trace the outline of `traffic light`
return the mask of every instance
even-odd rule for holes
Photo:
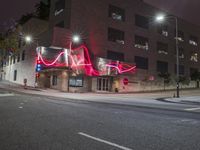
[[[40,72],[42,69],[41,60],[39,59],[37,59],[36,68],[36,72]]]

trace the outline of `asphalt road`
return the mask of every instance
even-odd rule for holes
[[[164,109],[141,107],[136,107],[132,106],[79,101],[75,102],[53,98],[19,94],[10,94],[3,96],[0,93],[0,150],[200,150],[200,113],[188,111],[179,111],[183,104],[177,105],[176,103],[177,110],[168,110]]]

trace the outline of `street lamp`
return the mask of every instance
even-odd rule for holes
[[[25,36],[25,41],[29,43],[32,41],[32,37],[28,35],[29,36]]]
[[[160,23],[164,22],[166,18],[171,18],[175,20],[175,26],[176,38],[175,36],[176,44],[176,61],[177,65],[176,69],[177,77],[177,98],[181,97],[180,96],[179,91],[179,50],[178,43],[179,45],[178,40],[178,18],[175,16],[173,16],[169,15],[171,16],[166,16],[162,14],[158,14],[160,15],[157,15],[155,19],[156,21],[156,22]]]
[[[27,42],[27,43],[35,43],[37,47],[36,47],[36,50],[38,48],[38,40],[34,38],[33,40],[32,36],[29,35],[24,36],[24,40],[25,40],[25,42]],[[35,87],[37,87],[38,86],[38,76],[36,75],[36,77],[35,77]],[[36,40],[36,41],[35,41]],[[34,42],[35,41],[35,42]],[[36,43],[35,42],[36,42]]]
[[[69,58],[71,57],[69,57],[71,54],[72,48],[72,44],[75,43],[79,43],[81,40],[80,36],[76,34],[77,35],[74,35],[72,36],[69,44],[69,48],[68,61],[68,93],[69,91],[69,86],[70,72],[69,74],[70,70],[69,63],[70,65]]]

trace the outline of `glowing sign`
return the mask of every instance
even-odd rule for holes
[[[66,50],[59,52],[57,56],[55,57],[54,55],[54,60],[49,61],[43,57],[40,51],[37,52],[38,56],[38,61],[41,61],[42,66],[43,65],[47,67],[70,67],[70,68],[78,73],[83,73],[89,76],[93,76],[108,75],[108,70],[110,70],[110,72],[115,72],[115,75],[129,72],[134,72],[134,71],[136,68],[136,66],[123,63],[118,62],[120,61],[116,61],[104,62],[104,63],[98,70],[94,69],[89,53],[89,52],[86,46],[83,45],[79,47],[70,51]],[[37,62],[37,66],[38,70],[36,71],[40,71],[41,69],[41,65],[38,65],[39,63]],[[63,62],[61,62],[60,59],[63,58],[66,60]]]

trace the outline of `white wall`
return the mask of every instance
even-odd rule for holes
[[[4,70],[4,80],[6,80],[15,83],[23,85],[24,83],[24,79],[27,79],[27,86],[34,86],[35,82],[35,71],[36,55],[35,48],[31,47],[30,49],[26,49],[25,52],[25,59],[26,60],[22,61],[22,55],[20,55],[20,60],[21,61],[17,62],[17,57],[14,65],[13,62],[10,66],[10,62],[9,60],[9,65],[6,65],[3,70]],[[17,70],[17,79],[15,82],[14,79],[14,70]]]

